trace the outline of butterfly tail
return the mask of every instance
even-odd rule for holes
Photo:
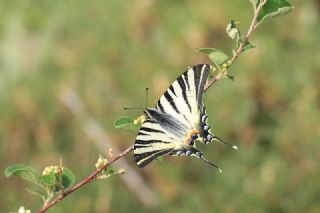
[[[184,155],[189,156],[194,156],[200,159],[210,165],[214,167],[220,171],[218,172],[222,172],[220,168],[217,165],[210,161],[205,158],[203,152],[202,154],[199,150],[192,146],[188,147],[188,149],[183,149],[175,150],[168,154],[178,156]]]

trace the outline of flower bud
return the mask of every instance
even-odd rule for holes
[[[18,211],[18,213],[31,213],[31,211],[30,210],[26,210],[24,206],[21,206]]]
[[[54,166],[52,165],[48,167],[45,167],[45,168],[42,173],[43,176],[48,175],[51,173],[58,174],[59,174],[60,170],[64,171],[63,170],[63,167],[58,166]]]
[[[107,163],[108,163],[108,159],[107,159],[101,155],[99,155],[99,157],[95,165],[96,169],[99,169],[100,168]]]

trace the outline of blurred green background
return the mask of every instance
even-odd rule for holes
[[[123,111],[123,107],[143,107],[145,103],[145,88],[150,87],[150,107],[154,104],[171,82],[189,66],[211,62],[203,55],[196,52],[193,48],[206,47],[215,47],[230,53],[233,43],[226,35],[225,28],[230,19],[236,20],[244,33],[252,18],[252,9],[249,1],[199,1],[148,0],[130,1],[108,0],[79,1],[45,0],[1,0],[0,7],[0,167],[2,172],[7,165],[18,163],[28,164],[41,171],[45,166],[58,164],[61,157],[65,165],[73,170],[78,181],[94,170],[94,164],[102,150],[96,146],[84,119],[84,113],[100,125],[118,150],[123,150],[134,143],[135,133],[113,128],[113,121],[121,115],[139,116],[141,111]],[[320,1],[290,1],[297,8],[289,14],[264,22],[250,40],[258,47],[243,54],[230,70],[230,74],[235,75],[235,81],[221,80],[204,95],[210,122],[215,134],[239,146],[239,150],[235,151],[222,144],[210,144],[201,148],[209,159],[217,163],[223,171],[222,175],[198,159],[167,157],[161,162],[155,162],[143,169],[136,167],[131,153],[124,157],[143,179],[145,186],[153,191],[154,200],[152,205],[141,201],[134,190],[130,190],[120,177],[115,177],[86,186],[48,211],[51,212],[320,212],[320,150],[320,43]],[[15,177],[8,179],[0,175],[0,212],[16,211],[22,205],[34,211],[41,206],[41,200],[25,191],[27,183]],[[72,90],[82,101],[87,111],[73,112],[61,101],[61,97]],[[129,170],[125,175],[134,182],[134,178]],[[77,101],[72,107],[78,108]],[[151,198],[145,194],[146,201]]]

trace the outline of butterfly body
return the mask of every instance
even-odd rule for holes
[[[207,123],[207,117],[205,108],[203,101],[204,86],[207,80],[211,66],[206,64],[200,64],[189,69],[180,76],[173,83],[165,92],[163,96],[159,100],[154,108],[149,108],[145,109],[146,120],[143,123],[137,136],[134,148],[134,157],[139,167],[143,167],[158,157],[166,154],[169,155],[179,156],[181,155],[194,156],[201,159],[214,166],[214,164],[206,160],[201,152],[195,146],[195,141],[200,141],[205,144],[214,140],[220,139],[209,132],[210,127]]]

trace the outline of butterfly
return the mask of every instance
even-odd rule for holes
[[[207,123],[207,118],[206,109],[203,103],[204,88],[210,73],[212,66],[207,64],[199,64],[190,68],[177,78],[164,93],[158,101],[155,108],[146,108],[144,111],[146,119],[141,126],[134,145],[134,159],[139,167],[144,167],[158,157],[164,155],[179,156],[183,155],[196,157],[217,168],[221,171],[216,165],[205,158],[203,153],[196,148],[195,142],[199,141],[206,144],[215,140],[221,142],[225,142],[210,131],[210,127]]]

